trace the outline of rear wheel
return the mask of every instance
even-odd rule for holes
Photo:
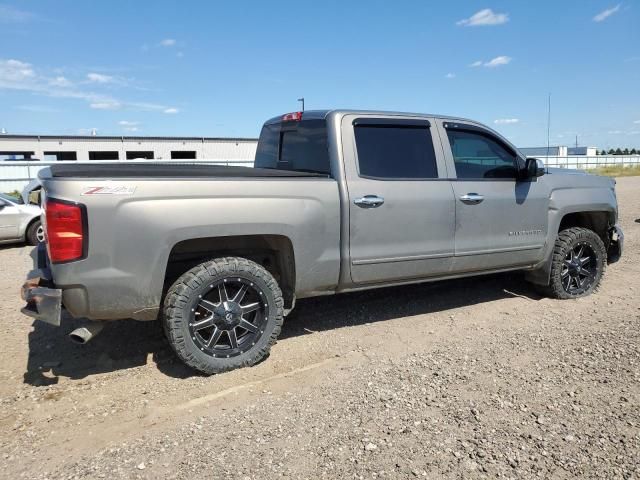
[[[44,242],[44,229],[40,221],[41,220],[36,220],[28,227],[26,236],[27,242],[31,245],[37,245],[42,242]]]
[[[560,299],[579,298],[590,294],[598,288],[606,266],[606,251],[603,241],[594,231],[579,227],[574,227],[560,232],[554,247],[548,293],[552,296]]]
[[[279,287],[273,276],[260,265],[243,258],[227,257],[203,263],[183,274],[171,287],[165,299],[163,320],[168,341],[180,359],[193,368],[207,374],[217,373],[254,364],[266,357],[280,332],[283,321],[283,298]]]

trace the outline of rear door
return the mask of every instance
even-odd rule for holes
[[[342,121],[343,150],[349,202],[349,230],[350,266],[352,281],[357,284],[396,281],[440,275],[450,270],[454,251],[455,204],[451,184],[447,179],[446,168],[437,133],[429,118],[413,118],[346,115]]]
[[[441,135],[450,170],[454,171],[452,182],[455,199],[456,222],[455,231],[455,269],[459,272],[491,269],[530,264],[540,260],[546,237],[547,227],[549,193],[543,182],[519,179],[519,174],[524,165],[523,161],[509,144],[489,130],[470,123],[444,121],[439,123]]]

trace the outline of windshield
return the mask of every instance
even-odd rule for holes
[[[22,204],[23,202],[21,198],[19,198],[9,195],[0,193],[0,198],[4,200],[8,201],[15,204]]]
[[[254,167],[259,168],[266,168],[330,174],[330,168],[327,141],[326,121],[322,120],[303,120],[298,122],[284,122],[264,125],[261,132],[256,153]]]

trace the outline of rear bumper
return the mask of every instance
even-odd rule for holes
[[[62,290],[54,288],[51,272],[48,267],[46,253],[44,245],[40,244],[37,253],[37,268],[28,273],[26,280],[21,289],[21,296],[27,303],[21,310],[22,313],[28,316],[56,326],[60,326],[62,306]]]
[[[624,242],[624,233],[619,225],[615,225],[610,229],[609,234],[610,241],[608,250],[607,255],[608,263],[614,263],[618,261],[621,257],[623,252]]]

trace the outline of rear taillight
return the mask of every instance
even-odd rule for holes
[[[84,250],[87,238],[85,213],[82,205],[62,201],[54,199],[47,199],[45,203],[46,235],[47,248],[51,262],[56,263],[66,262],[81,259],[84,255]]]

